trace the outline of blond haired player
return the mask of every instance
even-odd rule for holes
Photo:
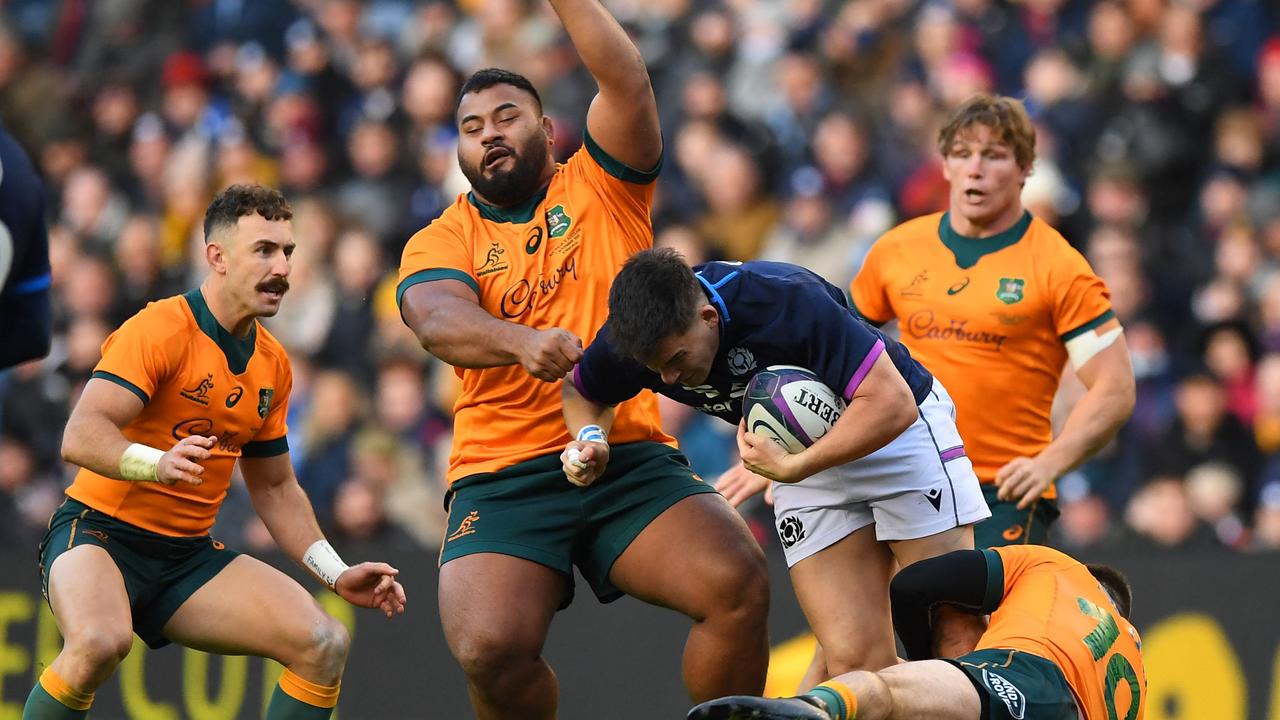
[[[39,552],[45,592],[66,644],[40,677],[25,706],[23,720],[61,720],[86,716],[96,691],[130,650],[135,633],[153,648],[172,643],[210,652],[271,657],[286,666],[265,714],[269,720],[323,720],[334,712],[350,635],[294,580],[264,563],[226,548],[208,535],[238,462],[255,508],[279,546],[350,603],[394,614],[403,611],[405,598],[394,568],[380,562],[346,566],[320,532],[308,499],[296,481],[289,458],[285,422],[292,378],[285,350],[256,320],[276,313],[287,289],[293,241],[288,203],[278,192],[258,186],[231,186],[214,199],[205,214],[205,256],[211,271],[203,285],[185,294],[152,303],[123,324],[104,342],[102,357],[67,423],[62,450],[65,460],[82,467],[53,517]]]
[[[540,653],[553,615],[571,600],[575,565],[603,602],[628,594],[694,618],[682,663],[685,685],[694,698],[716,697],[732,687],[762,689],[767,661],[767,579],[762,551],[729,503],[698,479],[661,429],[655,397],[650,392],[619,405],[607,439],[612,448],[610,472],[586,488],[572,485],[562,472],[559,452],[570,441],[561,416],[560,381],[582,356],[582,348],[606,320],[609,283],[628,256],[653,244],[649,211],[663,152],[656,105],[643,59],[622,28],[597,0],[552,0],[552,6],[600,89],[587,114],[583,147],[561,165],[549,154],[555,130],[529,80],[505,70],[481,70],[464,83],[457,110],[459,163],[473,188],[409,241],[401,262],[398,298],[404,318],[426,349],[455,367],[464,385],[456,408],[447,497],[449,520],[440,558],[440,612],[446,640],[467,678],[473,707],[482,720],[504,717],[537,720],[556,716],[559,682]]]
[[[1108,290],[1083,257],[1058,232],[1025,210],[1019,196],[1035,160],[1035,131],[1022,105],[1012,98],[978,95],[959,107],[939,133],[938,144],[950,190],[950,210],[911,220],[889,231],[874,245],[851,287],[852,301],[862,316],[877,324],[897,319],[903,344],[953,392],[959,429],[993,514],[976,528],[976,547],[1045,541],[1049,525],[1057,518],[1054,481],[1098,451],[1129,417],[1134,405],[1134,380],[1122,329],[1111,308]],[[1051,433],[1050,412],[1061,374],[1068,363],[1087,389],[1055,439]]]

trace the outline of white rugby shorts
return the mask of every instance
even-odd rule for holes
[[[919,407],[919,417],[904,432],[878,451],[845,465],[832,468],[793,484],[773,483],[775,521],[789,567],[847,537],[854,532],[874,522],[878,541],[892,541],[922,538],[989,518],[990,513],[957,429],[954,404],[943,385],[935,378],[931,392]]]

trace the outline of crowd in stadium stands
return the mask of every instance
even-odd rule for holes
[[[1126,331],[1138,384],[1137,410],[1119,437],[1093,461],[1062,480],[1058,542],[1068,548],[1129,544],[1154,549],[1280,549],[1280,16],[1266,0],[858,0],[611,0],[607,4],[635,34],[651,70],[668,147],[654,215],[656,243],[680,248],[690,260],[768,258],[803,263],[846,288],[872,241],[898,221],[944,208],[947,196],[934,142],[940,117],[975,91],[992,91],[1023,98],[1037,126],[1039,157],[1024,202],[1080,248],[1107,283]],[[111,0],[8,0],[0,11],[0,118],[30,152],[46,181],[56,326],[53,354],[0,377],[0,534],[6,547],[34,546],[71,475],[58,456],[62,427],[108,333],[147,302],[192,288],[204,275],[200,219],[214,192],[232,182],[258,182],[281,188],[294,204],[298,246],[283,311],[266,324],[290,351],[295,369],[289,440],[298,475],[336,544],[370,541],[437,546],[455,375],[420,348],[400,320],[394,296],[395,271],[404,241],[468,188],[456,165],[453,111],[460,80],[475,69],[495,65],[523,72],[541,89],[561,159],[577,148],[593,87],[546,4],[533,0]],[[705,477],[727,468],[734,450],[730,427],[668,403],[664,415]],[[249,551],[272,547],[242,488],[234,488],[214,535]]]

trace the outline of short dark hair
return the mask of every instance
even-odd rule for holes
[[[1116,605],[1117,609],[1124,618],[1129,619],[1132,607],[1132,589],[1130,584],[1123,574],[1116,569],[1109,566],[1098,564],[1089,564],[1085,567],[1101,584]]]
[[[293,216],[292,208],[283,195],[278,190],[255,184],[239,184],[229,186],[216,196],[206,210],[203,225],[205,242],[208,243],[214,231],[224,226],[235,227],[240,217],[257,214],[269,221],[291,220]]]
[[[685,332],[695,320],[699,306],[706,301],[692,269],[678,252],[671,248],[658,248],[641,251],[627,260],[613,281],[609,294],[609,309],[610,315],[608,339],[617,352],[627,357],[644,360],[653,353],[660,342],[671,335]]]
[[[457,105],[460,105],[462,98],[469,93],[481,91],[500,84],[504,84],[512,86],[529,93],[535,100],[539,113],[542,113],[542,102],[539,94],[531,82],[525,77],[517,73],[499,68],[486,68],[475,72],[465,81],[459,92]]]

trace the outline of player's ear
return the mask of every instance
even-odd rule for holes
[[[710,304],[704,304],[699,308],[698,317],[710,327],[716,327],[719,322],[718,312],[714,306]]]
[[[543,115],[541,121],[543,131],[547,138],[549,144],[554,144],[554,135],[555,129],[554,124],[550,117],[546,115]]]
[[[222,244],[218,242],[210,242],[205,245],[205,252],[206,260],[212,269],[216,272],[221,273],[225,273],[227,268],[227,259]]]

